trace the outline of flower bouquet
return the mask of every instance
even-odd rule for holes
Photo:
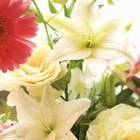
[[[17,0],[0,0],[0,87],[1,91],[0,106],[0,140],[140,140],[140,72],[140,55],[139,51],[140,43],[139,39],[140,31],[139,0],[109,0]],[[8,96],[3,98],[3,94]]]

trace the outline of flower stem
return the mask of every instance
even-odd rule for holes
[[[69,101],[69,97],[68,90],[68,85],[66,83],[65,95],[65,100],[68,101]]]
[[[45,29],[48,40],[49,45],[51,49],[53,49],[51,40],[49,34],[48,29],[46,23],[46,21],[45,21],[41,12],[36,2],[34,1],[36,0],[31,0],[35,6],[42,21]]]

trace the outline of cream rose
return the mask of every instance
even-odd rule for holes
[[[60,64],[55,62],[53,63],[49,63],[47,59],[48,56],[50,52],[51,51],[47,45],[48,44],[44,44],[40,43],[41,45],[35,48],[31,56],[27,61],[26,63],[21,65],[20,68],[12,72],[8,71],[7,73],[1,73],[0,78],[1,76],[0,83],[0,87],[2,90],[6,90],[11,91],[13,88],[21,86],[25,86],[29,92],[31,96],[40,96],[39,94],[43,92],[44,91],[42,91],[46,82],[51,82],[56,79],[61,70]]]
[[[95,120],[91,123],[87,132],[87,140],[140,140],[140,109],[128,105],[122,104],[121,104],[100,113]]]

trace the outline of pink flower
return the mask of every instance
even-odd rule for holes
[[[34,37],[36,34],[37,29],[37,25],[35,21],[35,17],[33,13],[26,15],[23,14],[29,9],[30,4],[29,0],[0,0],[0,69],[4,72],[5,72],[8,70],[14,70],[14,69],[19,67],[19,64],[23,64],[31,54],[33,46],[34,48],[35,46],[35,44],[28,40],[26,39]]]

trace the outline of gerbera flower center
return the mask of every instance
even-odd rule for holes
[[[0,16],[0,39],[1,43],[6,40],[10,38],[8,37],[12,37],[10,36],[13,31],[12,27],[10,26],[12,25],[7,19],[7,18],[1,15]]]

